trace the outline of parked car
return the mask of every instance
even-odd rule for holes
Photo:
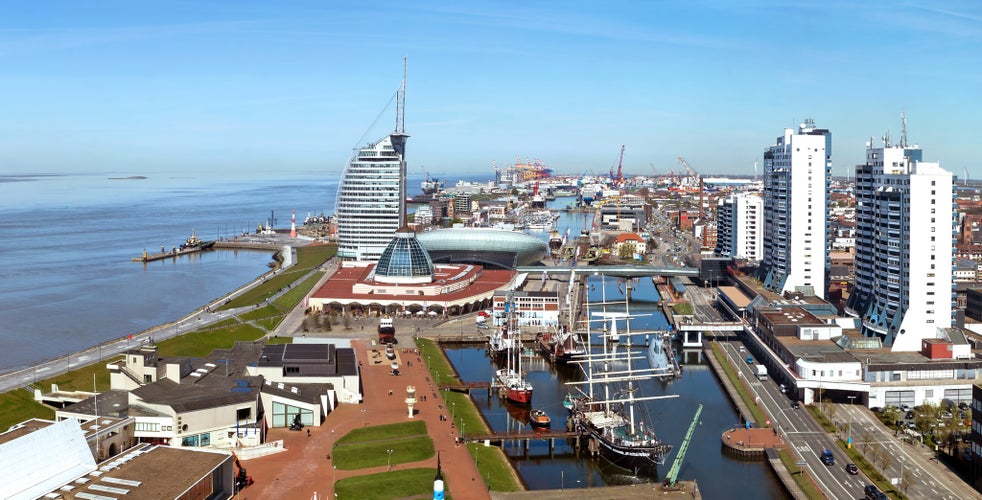
[[[859,471],[858,467],[853,463],[848,463],[845,467],[845,469],[849,474],[854,475],[858,475]]]

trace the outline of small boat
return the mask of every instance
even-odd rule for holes
[[[534,428],[548,428],[551,424],[551,420],[548,414],[543,410],[539,409],[535,409],[530,412],[529,423]]]

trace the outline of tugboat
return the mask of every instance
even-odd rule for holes
[[[548,414],[544,410],[540,409],[535,409],[530,412],[529,423],[534,428],[549,428],[551,424],[551,420]]]
[[[184,252],[192,250],[203,250],[212,247],[215,243],[215,241],[201,241],[196,235],[193,228],[191,234],[186,240],[178,249],[179,251]]]

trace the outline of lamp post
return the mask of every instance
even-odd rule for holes
[[[362,427],[366,426],[365,425],[365,415],[367,411],[366,409],[361,409],[362,423]]]
[[[451,405],[452,421],[455,421],[455,402],[452,402]]]
[[[851,448],[852,443],[851,438],[851,433],[852,419],[853,419],[851,411],[850,412],[850,416],[848,433],[847,444],[847,448]],[[847,396],[847,399],[851,400],[850,401],[850,405],[853,405],[853,400],[857,397],[853,395],[851,396]]]
[[[388,453],[387,464],[387,470],[391,470],[391,454],[392,454],[394,450],[390,449],[387,449],[386,452]]]

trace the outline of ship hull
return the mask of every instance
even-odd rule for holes
[[[634,473],[639,473],[650,476],[656,473],[657,466],[664,463],[669,447],[665,445],[643,446],[624,446],[604,436],[592,428],[590,432],[592,437],[598,444],[600,454],[606,461],[615,466]]]
[[[532,398],[532,390],[519,388],[506,388],[506,399],[512,403],[522,405],[530,405]]]

